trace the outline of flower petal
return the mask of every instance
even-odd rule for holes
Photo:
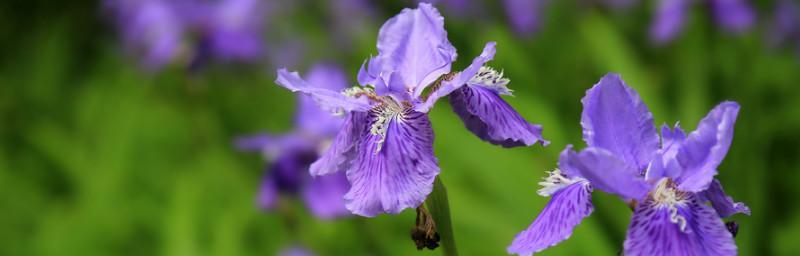
[[[283,68],[278,70],[278,76],[276,83],[294,92],[301,92],[312,97],[320,106],[324,110],[332,112],[339,112],[344,111],[348,112],[353,111],[368,111],[371,107],[366,98],[354,98],[348,97],[340,93],[340,92],[313,86],[302,79],[297,72],[290,72]]]
[[[670,129],[668,125],[664,124],[661,129],[661,148],[648,167],[646,174],[646,180],[651,181],[657,181],[664,177],[676,177],[680,172],[680,168],[676,161],[675,156],[686,137],[684,131],[680,128],[679,124],[675,124],[674,130]]]
[[[322,176],[312,177],[305,186],[302,192],[302,197],[312,214],[321,219],[331,219],[348,215],[351,213],[346,209],[343,197],[350,187],[345,174],[341,172]]]
[[[688,0],[660,0],[657,9],[655,16],[655,20],[651,26],[650,31],[650,38],[657,43],[665,43],[674,39],[681,31],[684,27],[691,2]]]
[[[657,204],[652,200],[646,200],[638,205],[633,214],[624,245],[624,255],[629,256],[645,255],[649,256],[688,255],[737,255],[737,248],[732,236],[722,221],[713,209],[692,197],[682,204],[674,205],[674,209],[662,204]]]
[[[298,129],[309,135],[319,138],[329,138],[335,136],[340,129],[344,119],[339,116],[330,115],[331,113],[320,108],[313,98],[307,95],[299,95],[299,104],[295,119],[296,124]],[[340,67],[330,64],[318,64],[311,68],[308,74],[308,84],[318,88],[323,88],[338,92],[348,87],[348,82],[345,73]]]
[[[702,193],[707,200],[711,202],[712,207],[716,210],[720,217],[724,218],[729,217],[735,214],[739,213],[743,213],[747,215],[751,214],[749,207],[743,203],[739,202],[735,202],[732,197],[728,196],[724,191],[723,188],[718,180],[714,179],[707,190]]]
[[[713,12],[716,23],[729,31],[739,33],[751,28],[755,21],[755,13],[751,6],[745,0],[711,0],[710,3],[712,12]]]
[[[580,173],[581,176],[589,181],[593,187],[608,193],[619,195],[626,199],[639,199],[644,197],[648,192],[650,185],[644,181],[638,170],[627,164],[604,149],[590,147],[578,153],[572,151],[568,151],[566,157],[563,157],[559,165]]]
[[[582,100],[584,108],[582,113],[581,124],[583,128],[583,137],[588,146],[606,149],[629,165],[639,170],[645,169],[658,149],[659,140],[654,126],[652,114],[633,89],[627,86],[619,75],[611,73],[605,76],[589,90]]]
[[[586,217],[593,211],[591,196],[592,189],[588,182],[583,181],[571,184],[554,193],[551,199],[533,222],[527,229],[516,235],[515,239],[507,249],[508,253],[522,255],[529,255],[539,252],[564,240],[568,239],[571,235],[574,228]]]
[[[450,96],[450,102],[454,112],[456,112],[469,130],[483,140],[493,144],[505,147],[529,146],[539,142],[543,145],[550,143],[543,139],[541,135],[542,129],[540,125],[535,125],[528,122],[507,103],[502,99],[498,93],[484,87],[478,86],[465,86],[453,92]]]
[[[447,38],[447,33],[444,28],[444,19],[434,7],[427,3],[420,3],[417,9],[405,9],[399,14],[388,20],[380,29],[377,46],[382,66],[380,72],[391,72],[398,73],[399,82],[389,82],[388,85],[398,85],[404,88],[389,88],[394,92],[413,92],[413,98],[417,98],[427,86],[444,74],[450,72],[451,63],[456,60],[456,51]]]
[[[723,102],[710,111],[708,115],[700,121],[696,130],[689,134],[676,155],[676,159],[682,168],[682,172],[676,180],[680,189],[693,192],[698,192],[706,189],[717,172],[716,169],[726,155],[732,141],[734,125],[739,111],[739,105],[734,102]]]
[[[509,21],[510,25],[519,36],[529,36],[538,31],[541,25],[541,14],[547,1],[537,0],[503,0],[503,6]]]
[[[311,164],[309,171],[312,176],[326,175],[327,174],[350,169],[350,167],[358,149],[358,145],[365,133],[369,131],[369,118],[367,113],[361,112],[351,112],[330,146],[327,150],[318,160]]]
[[[415,110],[419,112],[428,112],[439,98],[449,95],[453,91],[462,87],[473,77],[474,77],[485,63],[493,59],[496,51],[495,47],[496,43],[494,42],[488,42],[480,55],[473,59],[473,62],[465,69],[457,74],[451,80],[444,80],[441,82],[441,86],[431,93],[423,103],[415,106]]]
[[[260,209],[265,210],[270,210],[274,208],[277,202],[278,196],[278,190],[276,182],[274,178],[270,175],[266,175],[263,179],[260,186],[256,200],[257,205]]]
[[[364,133],[365,138],[361,143],[354,164],[347,173],[348,179],[352,185],[351,190],[345,195],[346,207],[355,214],[371,217],[381,213],[387,213],[396,214],[407,208],[416,207],[420,205],[431,191],[434,179],[440,170],[433,152],[433,131],[429,120],[426,114],[407,109],[398,117],[394,117],[388,122],[384,138],[381,134],[374,134],[368,131]],[[373,112],[372,122],[379,120]]]

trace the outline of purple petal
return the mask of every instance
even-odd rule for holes
[[[266,11],[265,3],[257,0],[224,0],[217,3],[213,12],[214,17],[212,26],[211,45],[216,55],[224,59],[249,61],[254,60],[261,56],[263,43],[261,39],[261,32]]]
[[[351,213],[346,209],[343,197],[350,187],[345,174],[341,172],[327,175],[314,177],[309,180],[302,193],[302,197],[310,210],[315,216],[321,219],[331,219],[348,215]]]
[[[158,0],[134,1],[108,1],[108,6],[116,13],[118,26],[121,30],[122,37],[130,51],[140,56],[145,66],[150,69],[159,69],[174,59],[178,54],[183,34],[183,25],[178,14],[170,3]]]
[[[583,128],[583,137],[588,146],[606,149],[629,165],[639,170],[645,169],[658,149],[659,139],[654,126],[652,114],[633,89],[627,86],[618,74],[609,73],[605,76],[587,92],[585,97],[581,100],[584,108],[582,113],[581,124]]]
[[[371,107],[365,98],[351,98],[344,95],[337,91],[330,90],[326,88],[316,87],[308,83],[301,78],[297,72],[290,72],[283,68],[278,70],[278,76],[276,83],[294,92],[301,92],[312,97],[320,106],[324,110],[333,112],[344,111],[348,112],[353,111],[368,111]]]
[[[240,150],[247,151],[261,151],[267,158],[272,159],[276,158],[283,153],[287,151],[300,150],[305,150],[310,148],[314,148],[313,142],[301,136],[294,134],[290,134],[278,136],[267,134],[257,134],[259,135],[246,136],[237,138],[235,142],[236,147]]]
[[[544,145],[550,143],[543,139],[541,135],[542,129],[540,125],[535,125],[528,122],[507,103],[503,100],[497,92],[480,86],[465,86],[453,92],[450,96],[450,102],[454,112],[456,112],[469,130],[483,140],[493,144],[505,147],[530,146],[538,142]]]
[[[681,174],[676,180],[681,190],[698,192],[706,189],[717,172],[716,169],[726,155],[732,141],[733,135],[733,129],[739,109],[739,105],[734,102],[723,102],[710,111],[708,115],[700,121],[696,130],[689,134],[679,150],[676,156],[678,162],[683,169]]]
[[[791,0],[781,0],[776,3],[773,14],[770,32],[770,40],[773,45],[778,45],[787,43],[791,43],[793,39],[798,38],[800,31],[800,4]]]
[[[527,36],[534,33],[539,30],[540,26],[541,11],[544,7],[545,2],[541,0],[504,0],[503,4],[506,15],[512,27],[517,34],[521,36]]]
[[[646,174],[646,180],[651,181],[657,181],[664,177],[676,177],[680,172],[680,168],[676,161],[675,156],[677,153],[686,136],[684,132],[677,123],[675,124],[674,129],[670,129],[668,125],[664,124],[661,129],[661,148],[650,164]]]
[[[415,110],[419,112],[428,112],[439,98],[446,96],[455,90],[460,88],[466,84],[472,77],[476,75],[482,66],[487,62],[493,59],[496,51],[495,48],[496,42],[488,42],[480,55],[473,59],[473,62],[464,70],[458,73],[451,79],[442,81],[440,87],[435,89],[427,98],[424,103],[415,106]]]
[[[574,228],[586,217],[593,211],[591,196],[592,189],[588,182],[583,181],[571,184],[554,193],[551,199],[536,219],[528,228],[517,235],[512,243],[507,249],[508,253],[523,255],[528,255],[539,252],[548,247],[553,246],[562,241],[568,239],[571,235]]]
[[[580,176],[586,179],[591,183],[593,187],[608,193],[619,195],[626,199],[639,199],[644,197],[648,192],[650,185],[646,183],[638,170],[613,155],[608,151],[604,149],[590,147],[578,153],[572,151],[568,151],[566,157],[562,158],[558,165],[579,172]]]
[[[350,167],[358,149],[358,145],[365,133],[369,131],[369,118],[367,113],[359,112],[351,112],[346,119],[339,132],[334,139],[331,145],[323,155],[315,162],[310,167],[310,175],[315,176],[324,175],[336,172],[350,169]]]
[[[317,255],[315,254],[308,249],[306,248],[296,246],[294,247],[287,248],[281,251],[278,255],[281,256],[313,256]]]
[[[748,3],[744,0],[710,0],[711,8],[717,23],[724,28],[730,31],[739,33],[751,28],[755,21],[755,15],[754,11]]]
[[[388,20],[380,29],[377,46],[382,66],[379,70],[385,72],[399,73],[397,77],[401,81],[389,82],[390,88],[393,92],[400,93],[413,92],[413,98],[417,98],[427,86],[444,74],[450,72],[451,63],[456,59],[456,51],[447,38],[447,33],[444,28],[444,19],[434,7],[426,3],[420,3],[417,9],[405,9],[399,14]],[[391,85],[398,85],[403,88],[395,88]]]
[[[674,39],[681,31],[684,27],[691,2],[688,0],[660,0],[658,5],[653,24],[651,25],[650,34],[651,39],[657,43],[665,43]]]
[[[308,134],[318,138],[330,138],[337,134],[340,129],[344,119],[340,117],[334,116],[329,112],[325,111],[318,106],[310,96],[304,95],[300,95],[299,102],[298,111],[296,115],[296,119],[297,128]],[[348,84],[346,76],[342,70],[337,66],[329,64],[319,64],[311,68],[308,74],[308,84],[318,88],[328,89],[332,91],[340,91],[346,88]]]
[[[278,190],[276,182],[271,175],[266,175],[262,181],[257,195],[256,202],[258,207],[263,210],[270,210],[274,208],[277,202],[278,196]]]
[[[433,131],[429,120],[426,114],[407,109],[397,117],[391,119],[387,124],[384,140],[380,134],[374,134],[368,131],[364,133],[365,138],[361,143],[355,165],[346,173],[352,186],[351,190],[345,195],[348,209],[355,214],[371,217],[381,213],[387,213],[396,214],[407,208],[416,207],[420,205],[431,191],[434,179],[440,170],[433,152]],[[378,119],[378,113],[373,112],[371,117],[373,122]]]
[[[710,207],[692,198],[683,204],[678,204],[674,206],[677,211],[673,215],[669,206],[655,203],[651,200],[646,200],[638,205],[633,214],[624,245],[624,255],[629,256],[645,255],[650,256],[691,255],[737,255],[737,248],[732,236],[714,210]],[[681,224],[680,218],[685,220],[685,224]]]
[[[739,213],[743,213],[747,215],[751,214],[749,207],[743,203],[739,202],[735,202],[732,198],[725,193],[719,181],[714,179],[707,190],[702,193],[707,200],[711,202],[711,204],[716,211],[720,217],[724,218],[729,217],[735,214]]]

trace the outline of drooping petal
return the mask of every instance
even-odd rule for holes
[[[529,255],[539,252],[548,247],[553,246],[562,241],[568,239],[571,235],[574,228],[586,217],[593,211],[591,196],[592,189],[588,182],[583,181],[572,184],[561,189],[553,194],[551,199],[533,222],[528,228],[517,235],[512,243],[507,249],[508,253],[522,255]]]
[[[467,82],[474,77],[485,63],[493,59],[496,51],[495,46],[497,42],[488,42],[480,55],[473,59],[473,61],[467,68],[453,76],[451,80],[443,80],[440,87],[435,89],[422,104],[415,106],[415,110],[419,112],[428,112],[439,98],[444,97],[448,95],[455,90],[456,90],[467,84]]]
[[[680,189],[694,192],[698,192],[706,189],[717,172],[716,169],[727,153],[733,138],[733,130],[740,106],[734,102],[723,102],[710,111],[707,116],[702,119],[698,125],[696,130],[689,134],[677,153],[676,158],[682,168],[682,172],[676,180]]]
[[[267,175],[262,179],[256,199],[256,203],[259,208],[263,210],[270,210],[274,208],[277,202],[278,198],[278,190],[276,182],[271,175]]]
[[[358,151],[354,164],[347,173],[348,179],[352,186],[350,191],[345,195],[346,205],[349,210],[355,214],[366,216],[374,216],[381,213],[387,213],[396,214],[407,208],[416,207],[420,205],[431,191],[434,179],[440,170],[433,152],[433,131],[427,115],[410,109],[405,109],[400,115],[387,117],[372,111],[371,122],[378,122],[382,119],[386,121],[385,131],[375,133],[367,131]]]
[[[629,165],[639,170],[644,170],[658,149],[659,141],[653,121],[652,114],[633,89],[627,86],[618,74],[609,73],[590,89],[582,100],[584,109],[582,113],[581,124],[583,128],[583,137],[588,146],[602,148],[607,150]]]
[[[295,119],[297,128],[306,133],[317,138],[329,138],[335,136],[340,129],[344,119],[342,117],[331,115],[331,113],[320,108],[310,96],[305,95],[301,95],[298,99],[299,103]],[[342,69],[337,66],[330,64],[318,64],[311,68],[308,74],[308,84],[318,88],[323,88],[338,92],[346,88],[348,84],[346,76]]]
[[[345,174],[340,172],[322,176],[312,177],[305,186],[302,192],[302,197],[310,210],[315,216],[321,219],[331,219],[344,216],[349,215],[349,211],[346,209],[343,197],[350,187]]]
[[[294,92],[301,92],[313,98],[320,106],[324,110],[332,112],[339,112],[362,111],[366,111],[371,108],[369,102],[364,98],[353,98],[345,96],[338,91],[328,90],[330,89],[316,87],[308,83],[300,77],[297,72],[290,72],[283,68],[278,70],[278,76],[276,83]]]
[[[719,255],[724,256],[737,254],[737,248],[732,236],[716,213],[711,207],[699,202],[692,197],[681,203],[672,206],[654,203],[654,200],[646,200],[638,205],[633,214],[624,245],[624,256],[638,256],[643,255],[652,256],[691,255]]]
[[[640,199],[644,197],[650,188],[650,185],[645,181],[639,170],[617,158],[605,149],[592,147],[584,149],[580,152],[568,151],[566,157],[558,165],[579,172],[581,176],[590,182],[594,188],[610,193],[618,195],[626,199]]]
[[[657,43],[665,43],[673,40],[681,31],[684,27],[691,2],[690,0],[660,0],[658,5],[653,24],[651,25],[650,32],[650,36],[653,41]]]
[[[743,203],[739,202],[735,202],[732,197],[728,196],[724,191],[723,188],[718,180],[714,179],[707,190],[702,193],[705,198],[706,199],[711,202],[712,207],[716,210],[720,217],[724,218],[729,217],[735,214],[739,213],[743,213],[747,215],[751,214],[749,207]]]
[[[541,135],[542,129],[541,125],[535,125],[528,122],[507,103],[502,99],[498,93],[490,89],[480,86],[466,86],[457,90],[450,94],[450,102],[453,109],[471,132],[483,140],[493,144],[505,147],[530,146],[538,142],[546,146],[549,142],[543,139]]]
[[[398,73],[397,78],[402,81],[388,83],[391,91],[397,93],[413,92],[413,98],[418,98],[424,89],[440,76],[449,72],[452,63],[456,58],[456,51],[447,38],[447,33],[444,28],[444,19],[434,7],[427,3],[420,3],[416,9],[405,9],[399,14],[388,20],[380,29],[377,46],[382,66],[378,71]],[[393,88],[393,85],[398,85],[403,88]]]
[[[309,171],[312,176],[324,175],[340,171],[344,171],[349,170],[353,160],[357,155],[358,145],[364,135],[369,132],[369,118],[367,113],[361,112],[351,112],[330,146],[327,150],[318,160],[311,164]]]
[[[711,9],[714,15],[715,20],[717,24],[729,31],[738,33],[743,32],[751,27],[755,21],[755,13],[751,6],[744,0],[710,0]]]

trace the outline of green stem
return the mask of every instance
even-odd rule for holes
[[[434,182],[433,191],[426,200],[426,204],[436,225],[437,230],[441,239],[443,250],[443,255],[448,256],[456,256],[458,255],[452,228],[447,194],[446,189],[440,178],[438,176]]]

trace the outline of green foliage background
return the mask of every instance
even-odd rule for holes
[[[253,201],[264,165],[259,155],[236,152],[230,143],[235,136],[263,131],[280,132],[290,130],[295,98],[290,93],[274,85],[275,65],[216,65],[191,74],[178,64],[158,73],[145,73],[130,56],[126,56],[99,4],[91,1],[38,1],[4,1],[0,6],[0,200],[0,255],[271,255],[292,244],[306,245],[321,255],[439,255],[439,251],[416,252],[408,233],[414,221],[414,211],[369,219],[353,218],[330,222],[314,220],[300,204],[290,199],[282,214],[260,212]],[[733,197],[750,205],[753,215],[733,217],[742,226],[736,239],[742,255],[793,255],[800,251],[799,166],[800,153],[800,57],[791,49],[770,47],[764,40],[772,1],[756,2],[761,25],[741,36],[728,35],[715,27],[702,4],[693,11],[686,30],[677,41],[662,47],[653,46],[646,37],[653,3],[645,0],[626,11],[609,11],[582,1],[552,1],[543,16],[545,27],[533,37],[523,39],[510,31],[500,6],[490,1],[477,17],[446,17],[449,36],[461,55],[455,67],[464,67],[488,40],[498,41],[498,52],[492,66],[504,69],[517,96],[506,99],[531,122],[543,124],[550,147],[504,149],[482,142],[467,131],[443,101],[430,113],[436,135],[435,149],[449,193],[457,242],[462,255],[502,255],[515,234],[527,227],[548,199],[536,195],[537,182],[556,165],[557,154],[569,143],[583,148],[580,129],[580,98],[605,72],[617,72],[639,92],[656,117],[656,124],[680,122],[689,131],[718,102],[731,99],[742,104],[733,145],[717,176]],[[333,36],[325,26],[330,18],[323,1],[301,1],[302,6],[275,25],[304,40],[307,47],[302,65],[289,68],[303,71],[318,59],[339,62],[354,78],[361,61],[376,51],[374,45],[379,25],[410,2],[378,3],[374,19],[346,50],[330,50]],[[630,215],[628,207],[611,195],[594,193],[596,211],[577,228],[570,239],[541,255],[615,255],[620,250]],[[286,213],[299,220],[299,227],[290,231],[282,224]]]

